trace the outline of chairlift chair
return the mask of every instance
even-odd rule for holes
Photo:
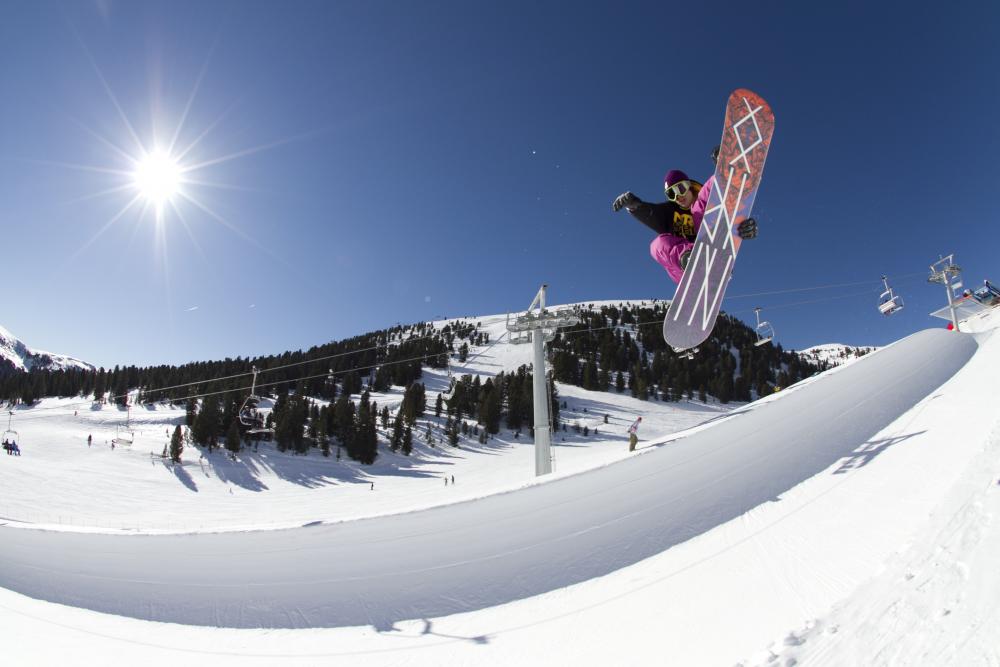
[[[118,425],[116,433],[116,436],[113,441],[117,446],[131,446],[134,442],[134,431],[131,430],[127,421],[125,425]]]
[[[247,429],[247,434],[268,434],[273,433],[274,429],[265,427],[263,416],[256,410],[261,398],[255,394],[257,376],[259,372],[257,368],[252,366],[253,379],[251,392],[240,408],[238,415],[239,422]]]
[[[880,313],[887,316],[899,311],[903,308],[903,303],[901,297],[894,295],[893,291],[888,284],[886,276],[882,276],[885,290],[880,296],[878,308]]]
[[[768,321],[761,321],[760,316],[761,307],[755,307],[755,312],[757,324],[756,331],[758,339],[754,344],[756,346],[760,346],[772,341],[774,334],[773,326]]]
[[[972,296],[981,303],[987,306],[993,306],[1000,305],[1000,289],[993,285],[988,280],[984,280],[984,284],[972,292]]]
[[[2,442],[16,442],[19,437],[18,432],[12,429],[12,418],[14,414],[13,410],[8,410],[9,416],[8,425],[8,429],[2,433]]]
[[[134,441],[134,432],[130,426],[130,414],[131,404],[126,402],[127,413],[126,418],[126,422],[123,424],[119,424],[116,428],[116,436],[113,440],[113,444],[120,446],[131,446]]]

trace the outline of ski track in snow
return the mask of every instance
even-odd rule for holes
[[[980,387],[995,380],[995,370],[1000,362],[1000,340],[991,333],[980,336],[984,349],[979,364],[965,373],[978,375],[972,385],[976,390],[957,393],[952,419],[959,423],[950,438],[965,440],[975,454],[946,496],[929,513],[927,524],[889,559],[884,570],[858,588],[851,597],[835,605],[826,616],[811,620],[773,644],[761,664],[870,665],[1000,665],[1000,644],[996,630],[1000,625],[1000,569],[995,566],[1000,544],[997,522],[1000,512],[1000,420],[995,416],[996,393],[982,392]],[[990,422],[967,418],[970,413],[994,416],[993,428],[984,439],[983,432]]]

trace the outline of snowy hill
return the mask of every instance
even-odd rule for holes
[[[49,370],[54,371],[75,369],[86,370],[95,370],[94,366],[85,362],[66,356],[38,350],[32,350],[3,327],[0,327],[0,375],[12,372],[24,372],[34,370]]]
[[[880,348],[863,346],[850,346],[842,344],[826,344],[810,347],[797,353],[808,362],[830,367],[850,363],[865,355],[875,351]]]
[[[132,411],[135,442],[130,448],[106,445],[127,413],[111,406],[79,406],[71,399],[49,399],[14,412],[23,456],[0,456],[0,618],[9,634],[3,650],[13,664],[61,664],[76,652],[106,664],[173,665],[180,656],[193,664],[325,664],[339,657],[375,664],[994,665],[1000,663],[999,534],[994,527],[1000,512],[1000,424],[996,418],[999,316],[974,335],[925,330],[751,404],[640,401],[629,395],[558,385],[568,429],[554,438],[556,474],[533,478],[531,438],[505,430],[485,446],[465,437],[457,449],[418,438],[413,457],[387,452],[373,465],[278,453],[269,444],[233,459],[188,448],[181,465],[169,466],[158,457],[168,429],[184,420],[184,410],[163,404]],[[494,372],[526,361],[531,346],[474,347],[455,373]],[[628,453],[625,430],[637,414],[643,416],[639,450]],[[446,372],[427,369],[428,392],[446,387]],[[400,400],[395,389],[377,397],[380,405]],[[482,327],[501,334],[502,323],[483,320]]]

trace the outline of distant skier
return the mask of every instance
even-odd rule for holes
[[[638,441],[637,434],[638,428],[642,420],[640,415],[632,424],[628,429],[629,437],[629,452],[634,451]]]
[[[653,204],[645,202],[628,190],[616,198],[611,207],[616,212],[624,208],[638,220],[658,234],[650,244],[650,253],[653,259],[664,268],[675,283],[679,283],[687,266],[705,211],[714,182],[714,174],[704,185],[689,178],[685,172],[674,169],[665,174],[664,189],[667,202]],[[741,239],[751,239],[757,236],[757,222],[749,217],[736,228]],[[717,146],[711,154],[714,163],[717,158],[719,150]]]

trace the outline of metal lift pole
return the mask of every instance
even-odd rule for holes
[[[566,313],[554,313],[547,311],[545,301],[547,285],[542,285],[525,314],[516,317],[512,323],[508,315],[507,330],[516,334],[528,334],[524,336],[511,336],[512,344],[533,342],[533,390],[535,465],[536,476],[552,473],[551,448],[551,423],[545,365],[545,343],[553,339],[558,328],[578,323],[579,317]]]

